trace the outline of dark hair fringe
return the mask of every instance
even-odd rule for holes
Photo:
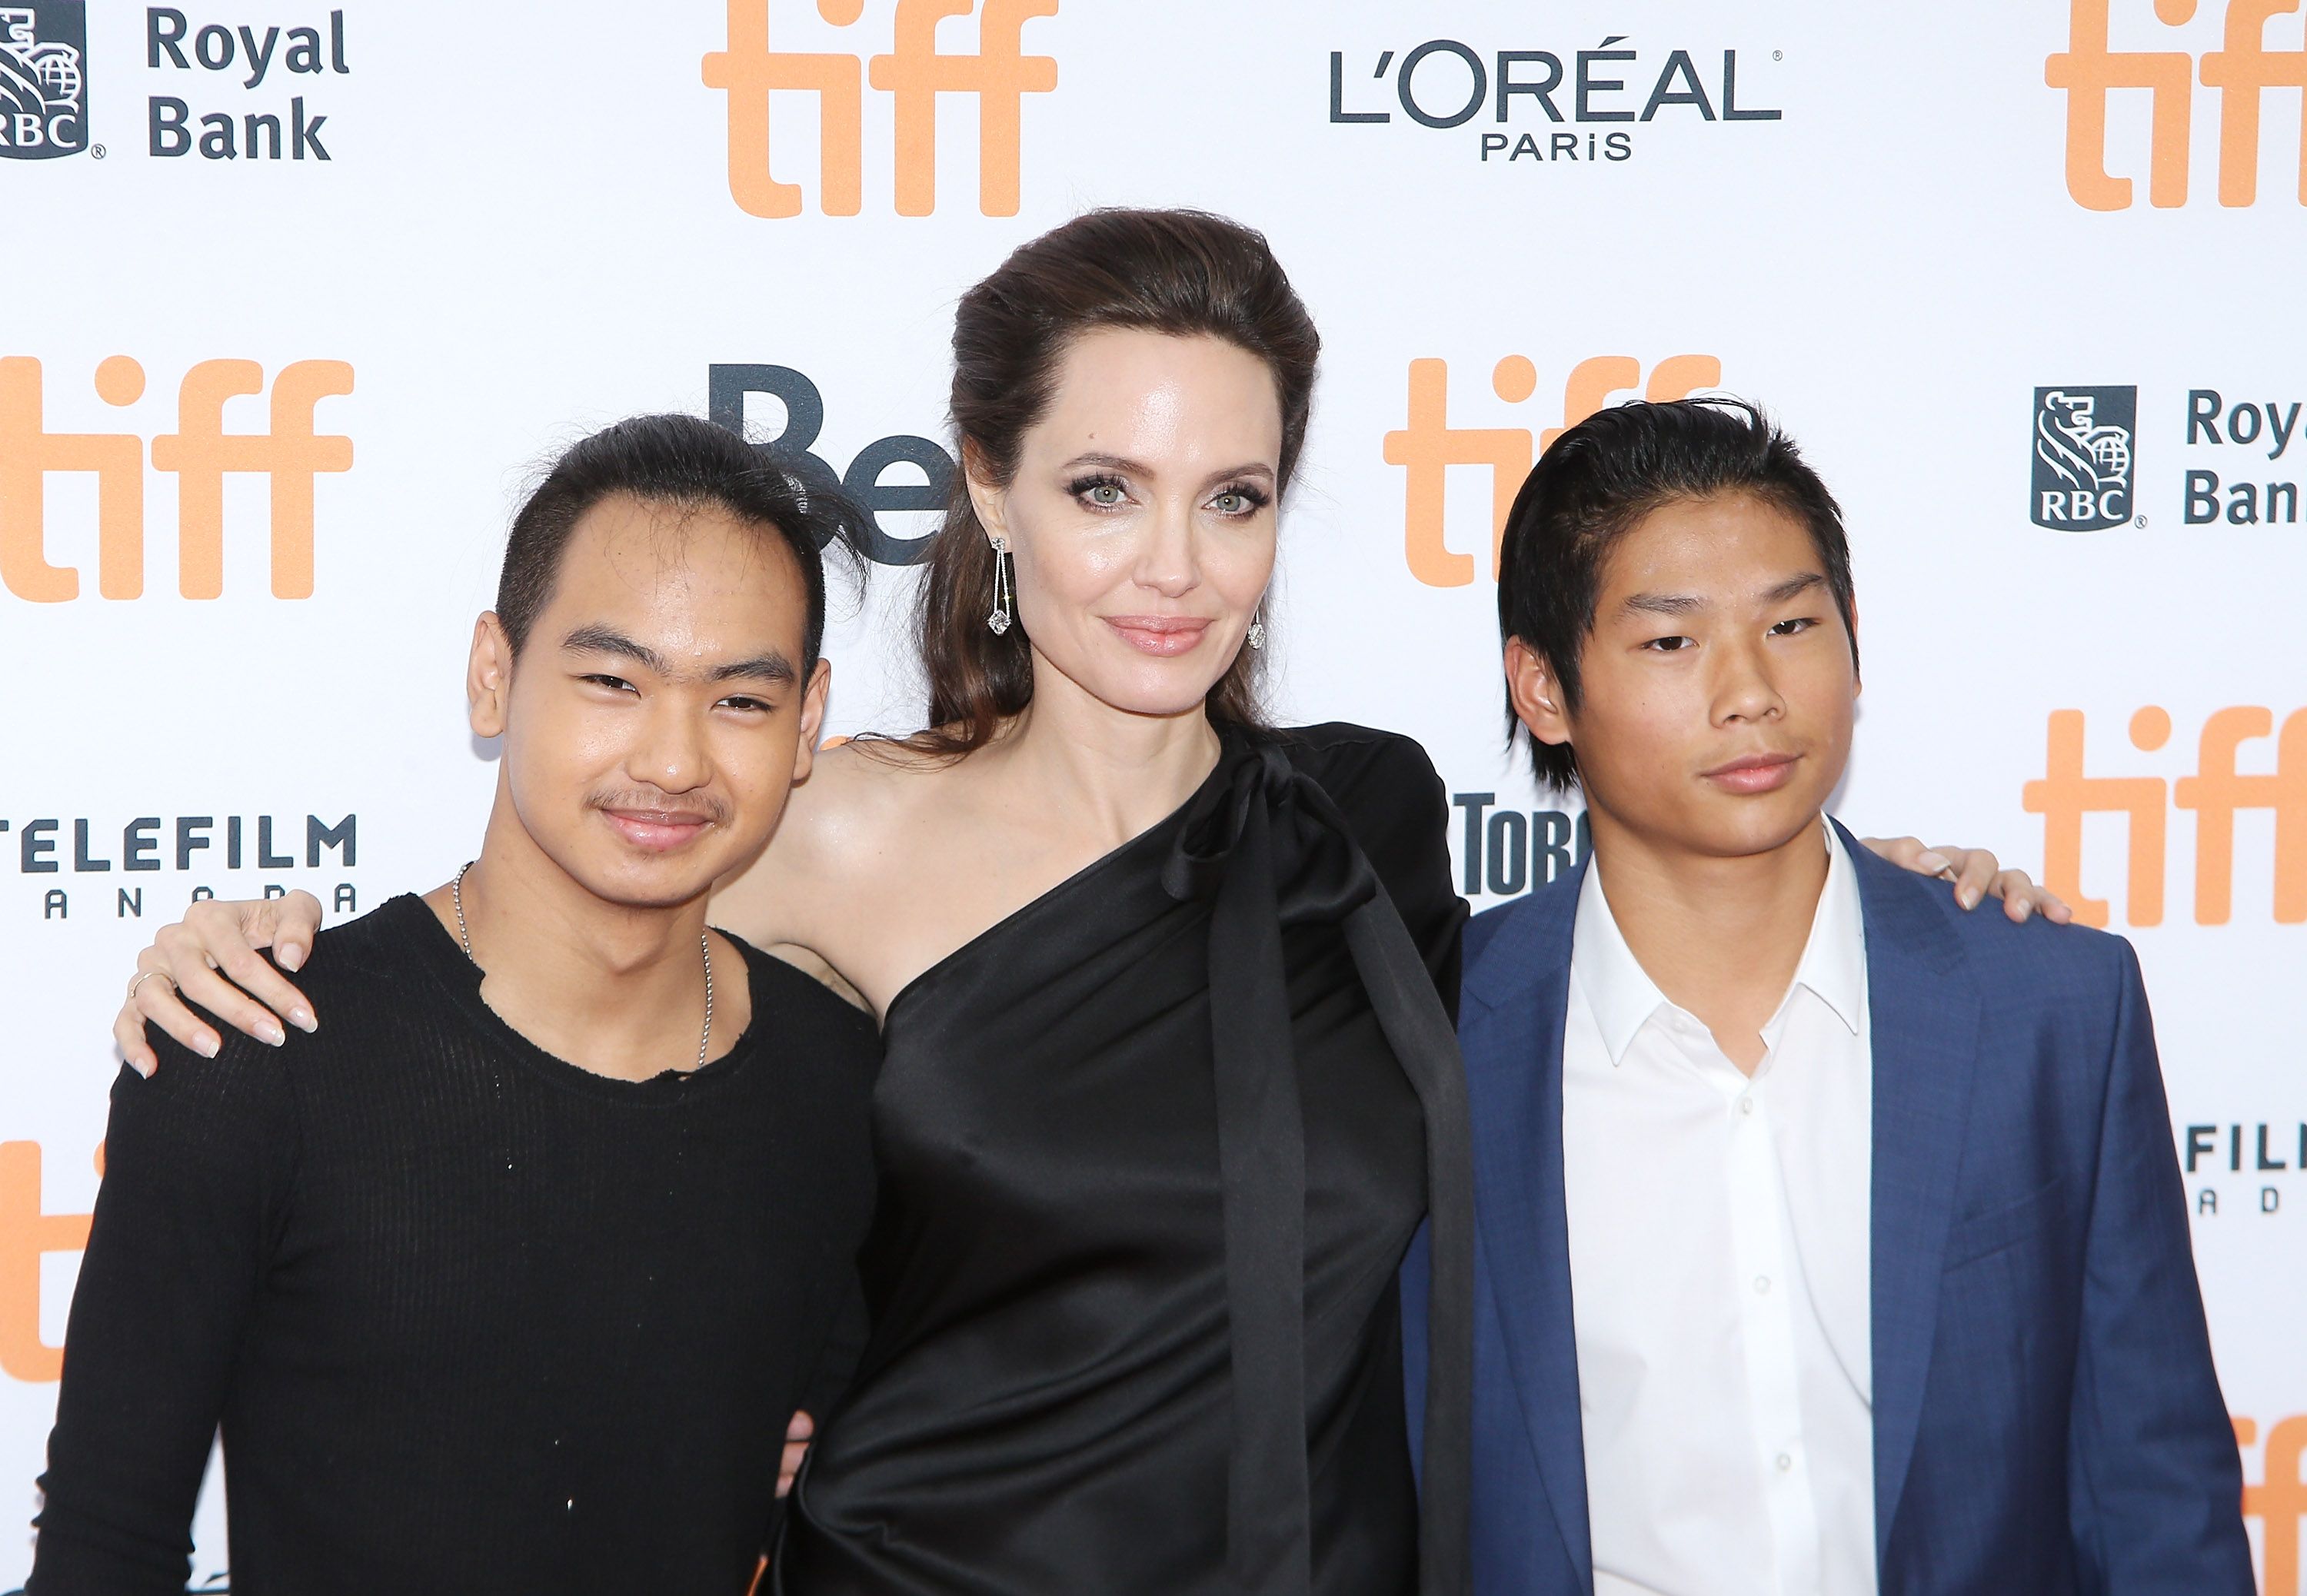
[[[1580,654],[1594,624],[1603,568],[1613,547],[1647,515],[1670,502],[1744,491],[1780,508],[1804,525],[1822,563],[1829,590],[1850,636],[1854,670],[1858,662],[1848,543],[1839,505],[1792,440],[1757,405],[1725,396],[1608,406],[1561,434],[1539,460],[1514,499],[1503,533],[1497,599],[1502,637],[1518,638],[1548,663],[1569,711],[1581,703]],[[1528,747],[1539,785],[1566,793],[1578,784],[1574,750],[1531,738]],[[1507,745],[1527,735],[1509,701],[1505,712]]]
[[[662,414],[630,417],[594,432],[569,447],[554,460],[512,519],[494,606],[516,656],[523,649],[536,617],[549,602],[563,551],[579,520],[605,499],[622,493],[649,504],[684,508],[718,508],[746,525],[774,530],[794,555],[808,593],[802,675],[812,670],[821,649],[826,608],[825,550],[861,579],[866,568],[859,535],[867,512],[836,487],[809,479],[773,450],[693,415]]]

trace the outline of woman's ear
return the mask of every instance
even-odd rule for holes
[[[485,610],[476,620],[470,652],[467,674],[468,721],[474,734],[485,738],[501,737],[505,731],[513,656],[510,638],[496,613]]]
[[[1549,663],[1519,636],[1510,636],[1505,644],[1504,661],[1509,700],[1519,721],[1535,740],[1556,747],[1571,742],[1571,727],[1559,683]]]
[[[975,443],[964,439],[961,448],[961,467],[978,523],[991,537],[1007,539],[1008,534],[1006,514],[1006,490],[991,480],[984,460]]]

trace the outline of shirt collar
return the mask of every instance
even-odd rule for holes
[[[1638,1033],[1654,1012],[1670,1004],[1632,952],[1608,904],[1599,868],[1590,865],[1582,888],[1574,922],[1572,964],[1574,979],[1583,990],[1608,1054],[1614,1065],[1620,1063]]]
[[[1582,887],[1574,931],[1573,972],[1584,992],[1612,1064],[1619,1063],[1642,1027],[1659,1008],[1673,1006],[1632,952],[1609,908],[1599,868],[1589,867]],[[1797,989],[1808,989],[1856,1037],[1863,1034],[1867,1022],[1863,914],[1855,871],[1832,825],[1820,822],[1830,865],[1810,933],[1787,995],[1789,1003]],[[1765,1041],[1774,1046],[1788,1005],[1783,1001],[1765,1028]]]
[[[1832,824],[1821,819],[1829,858],[1829,869],[1809,936],[1789,990],[1806,989],[1828,1007],[1853,1036],[1863,1036],[1866,1026],[1866,987],[1863,913],[1855,869]],[[1785,1011],[1784,1003],[1766,1029],[1766,1039],[1774,1046]]]

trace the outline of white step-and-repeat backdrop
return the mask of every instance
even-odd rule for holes
[[[506,516],[537,459],[580,431],[638,409],[704,412],[806,450],[878,502],[887,566],[835,628],[835,730],[913,728],[919,705],[896,626],[929,482],[950,470],[942,405],[951,303],[1018,242],[1094,204],[1194,204],[1265,228],[1316,315],[1328,347],[1305,469],[1286,511],[1276,626],[1282,711],[1401,728],[1423,739],[1449,783],[1461,884],[1479,906],[1530,889],[1574,857],[1577,828],[1502,752],[1491,532],[1535,450],[1598,405],[1720,388],[1765,401],[1797,435],[1849,511],[1869,687],[1840,814],[1863,829],[1991,845],[2137,943],[2153,989],[2201,1271],[2268,1592],[2299,1596],[2307,1419],[2307,644],[2301,636],[2307,476],[2307,198],[2300,116],[2307,51],[2297,0],[1960,0],[1931,7],[1607,0],[1240,4],[1205,0],[680,0],[680,4],[0,0],[0,1589],[19,1581],[116,1061],[105,1030],[136,948],[193,898],[309,887],[342,916],[444,879],[476,841],[493,772],[465,730],[460,683],[469,620],[489,598]],[[213,1500],[202,1515],[201,1577],[225,1562]]]

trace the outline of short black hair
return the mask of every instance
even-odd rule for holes
[[[750,525],[773,529],[795,556],[808,593],[802,679],[813,670],[821,647],[826,609],[823,550],[833,549],[856,572],[863,569],[857,533],[865,511],[836,490],[808,480],[773,452],[712,422],[683,414],[632,416],[585,437],[561,454],[512,519],[494,609],[517,658],[537,617],[549,602],[564,549],[578,521],[605,498],[624,493],[646,503],[683,509],[715,508]]]
[[[1514,499],[1502,537],[1497,598],[1502,637],[1520,639],[1548,663],[1569,712],[1580,705],[1580,653],[1594,625],[1604,564],[1617,542],[1647,515],[1668,503],[1745,492],[1776,507],[1804,525],[1822,561],[1828,587],[1850,637],[1854,670],[1857,661],[1849,550],[1840,508],[1817,474],[1805,462],[1792,440],[1757,406],[1742,399],[1711,397],[1608,406],[1562,433],[1540,457]],[[1578,783],[1574,750],[1528,739],[1539,783],[1566,792]],[[1523,730],[1510,702],[1506,710],[1508,744]]]

